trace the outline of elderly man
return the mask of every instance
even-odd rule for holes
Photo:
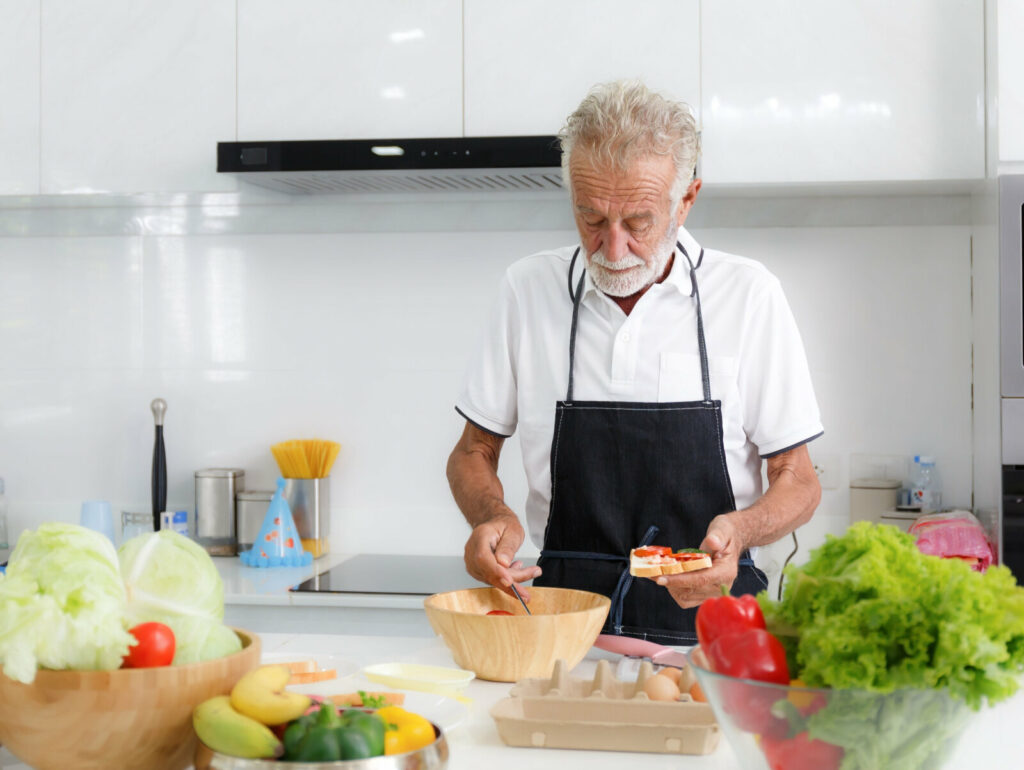
[[[688,106],[670,101],[635,82],[618,82],[596,87],[569,118],[560,135],[565,179],[580,239],[579,245],[535,254],[511,265],[503,279],[495,315],[470,366],[457,409],[467,424],[448,461],[448,478],[456,502],[473,529],[465,548],[466,569],[473,577],[504,589],[535,577],[534,584],[592,590],[613,598],[605,632],[676,644],[694,643],[694,608],[727,585],[734,594],[755,593],[768,585],[763,572],[755,566],[750,549],[776,541],[810,519],[821,496],[806,444],[823,432],[800,336],[777,278],[753,260],[703,248],[683,226],[702,186],[694,172],[700,144]],[[518,428],[529,490],[524,512],[532,540],[542,548],[538,567],[524,567],[515,556],[525,537],[518,516],[505,502],[497,470],[502,443]],[[711,569],[636,581],[628,575],[629,549],[647,544],[702,548],[712,554]],[[762,495],[761,460],[767,463],[768,488]]]

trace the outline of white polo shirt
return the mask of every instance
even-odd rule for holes
[[[724,446],[737,509],[749,506],[762,494],[761,459],[807,442],[823,431],[800,335],[778,279],[754,260],[706,249],[697,275],[707,348],[712,398],[722,402]],[[487,432],[507,437],[519,429],[521,450],[529,488],[525,511],[531,541],[542,547],[550,500],[550,456],[556,401],[567,398],[572,303],[568,289],[568,271],[575,245],[529,256],[510,266],[501,283],[497,304],[477,350],[469,362],[465,385],[455,407],[467,419]],[[696,323],[696,303],[692,296],[688,262],[677,250],[669,276],[662,283],[651,285],[628,316],[586,276],[579,314],[575,356],[574,400],[657,402],[697,401],[703,398]],[[700,253],[700,244],[682,227],[678,238],[695,264]],[[573,273],[573,290],[585,265],[582,251]]]

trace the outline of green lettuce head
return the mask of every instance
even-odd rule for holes
[[[134,638],[128,633],[124,614],[126,598],[113,545],[105,536],[79,525],[62,523],[48,523],[21,535],[9,560],[6,577],[0,578],[0,662],[7,677],[31,684],[39,667],[51,669],[101,670],[118,669]]]
[[[124,543],[117,553],[127,594],[126,611],[130,627],[145,622],[159,622],[168,625],[174,631],[176,646],[174,666],[221,657],[241,649],[241,643],[236,634],[223,624],[224,594],[223,582],[210,556],[195,542],[169,529],[137,536]]]

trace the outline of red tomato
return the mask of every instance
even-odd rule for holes
[[[122,668],[139,668],[154,667],[170,665],[173,660],[175,652],[175,638],[172,629],[162,623],[154,622],[147,622],[134,627],[128,630],[138,641],[137,645],[132,646],[122,662]]]
[[[486,613],[488,615],[503,615],[510,616],[514,614],[504,610],[492,610]]]

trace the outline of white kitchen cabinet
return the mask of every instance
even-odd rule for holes
[[[1016,168],[1006,169],[1019,173],[1020,165],[1024,164],[1024,47],[1021,43],[1021,35],[1024,30],[1024,3],[1020,0],[999,0],[997,5],[998,55],[998,99],[997,103],[998,127],[998,156],[1000,164],[1017,164]]]
[[[522,0],[512,3],[498,3],[491,0],[465,0],[465,134],[469,136],[554,134],[595,83],[622,78],[641,78],[651,87],[692,104],[696,115],[699,108],[700,81],[699,0],[650,0],[630,4],[615,0]]]
[[[235,181],[216,175],[216,141],[235,138],[234,0],[177,0],[171,4],[160,0],[47,0],[42,6],[41,190],[44,194],[98,192],[184,192],[235,189]]]
[[[0,0],[0,18],[4,19],[0,27],[0,195],[30,195],[39,193],[39,104],[40,0]]]
[[[975,179],[984,177],[984,0],[864,0],[855,3],[848,0],[716,0],[703,3],[701,20],[703,147],[703,176],[708,183],[775,183]]]
[[[379,0],[370,4],[359,0],[242,0],[238,6],[238,140],[272,140],[429,137],[461,136],[462,130],[462,6],[460,0],[435,0],[426,3],[409,0]]]

